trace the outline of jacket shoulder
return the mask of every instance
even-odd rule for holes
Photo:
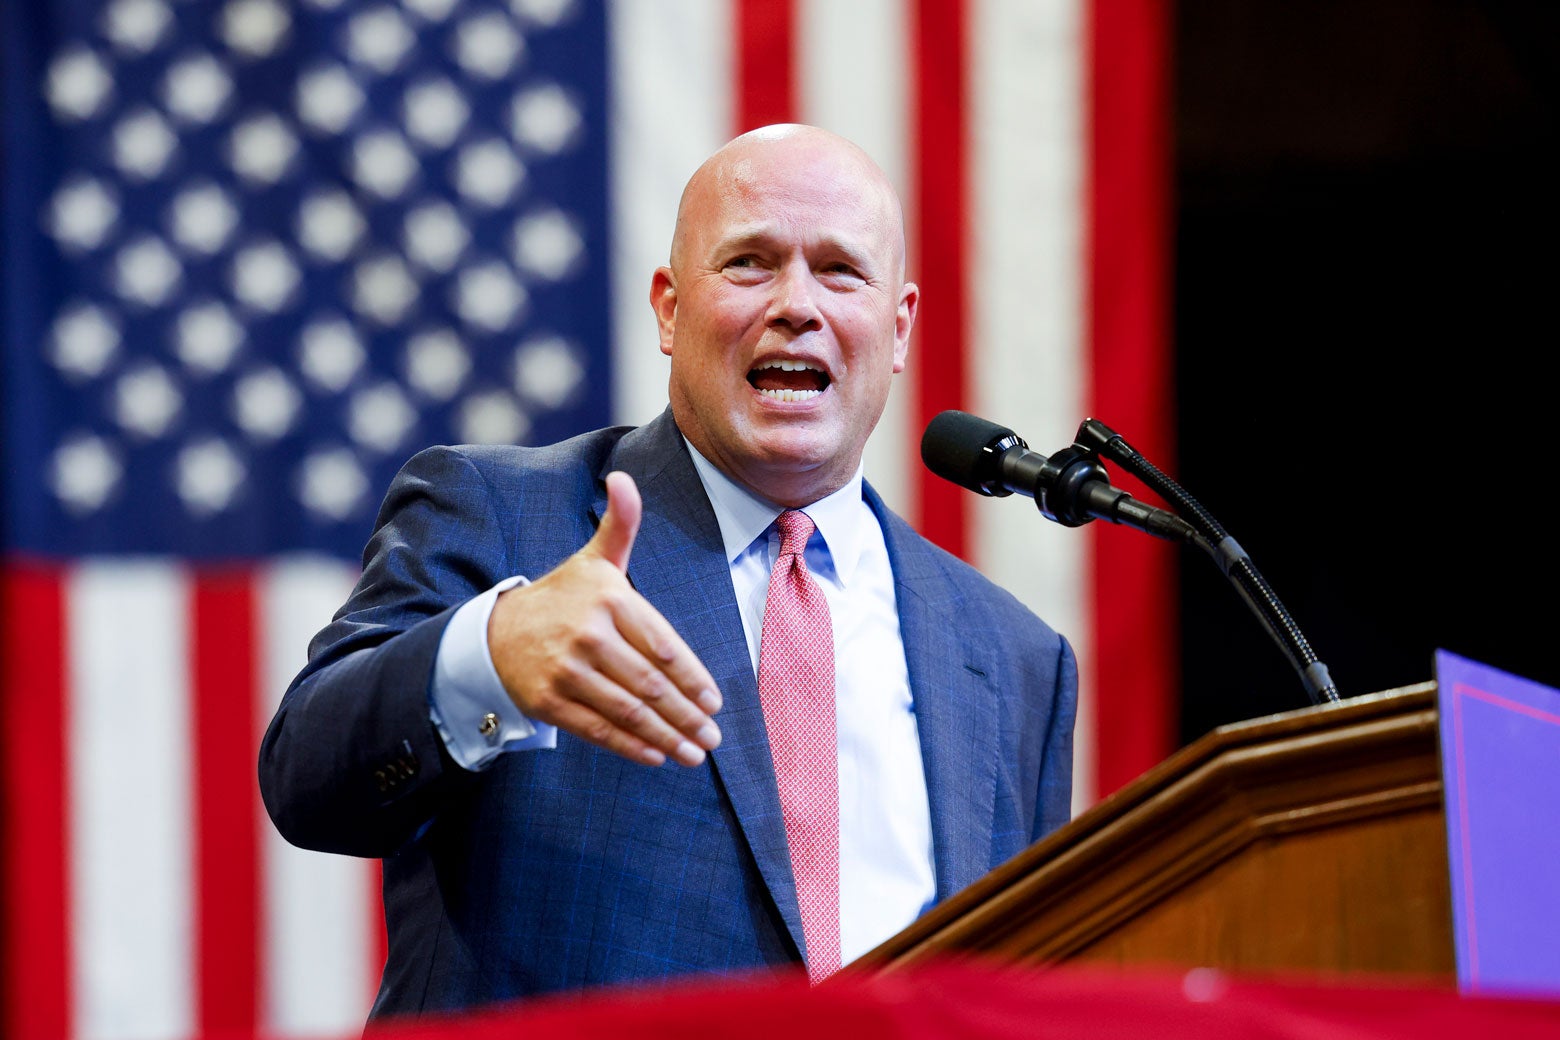
[[[1038,626],[1051,641],[1058,638],[1053,629],[1015,596],[972,565],[937,545],[918,532],[905,520],[883,504],[869,487],[868,498],[883,524],[894,563],[896,580],[924,588],[935,588],[956,602],[959,609],[994,614],[994,621],[1025,626]]]

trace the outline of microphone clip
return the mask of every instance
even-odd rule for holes
[[[1097,518],[1086,504],[1085,485],[1109,485],[1108,474],[1094,452],[1079,443],[1075,443],[1049,456],[1041,467],[1037,487],[1036,504],[1042,514],[1052,521],[1067,527],[1079,527]]]

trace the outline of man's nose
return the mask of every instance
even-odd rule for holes
[[[772,327],[788,327],[795,331],[809,331],[821,328],[822,321],[815,294],[820,288],[809,266],[803,262],[793,262],[782,266],[774,282],[766,322]]]

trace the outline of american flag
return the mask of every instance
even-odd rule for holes
[[[351,1035],[362,1025],[383,954],[374,864],[291,849],[268,827],[253,779],[259,734],[317,630],[349,590],[380,494],[403,459],[426,444],[466,441],[543,443],[611,422],[643,423],[665,405],[666,373],[647,300],[650,271],[664,261],[680,186],[703,158],[739,130],[788,119],[825,125],[863,144],[902,188],[923,307],[908,371],[869,447],[868,478],[928,534],[979,564],[1075,641],[1086,676],[1078,765],[1081,808],[1170,749],[1169,556],[1143,539],[1053,529],[1023,500],[983,504],[925,474],[915,457],[921,427],[941,408],[960,407],[1017,428],[1040,451],[1065,446],[1085,414],[1104,417],[1154,459],[1165,459],[1163,8],[1154,2],[1051,0],[2,0],[3,160],[4,552],[0,677],[4,708],[5,1036],[20,1038],[186,1038],[230,1031],[285,1036]]]

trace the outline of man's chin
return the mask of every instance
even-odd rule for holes
[[[838,439],[821,423],[796,423],[760,431],[749,443],[750,457],[755,463],[769,469],[805,472],[824,464],[836,456],[840,449]]]
[[[793,438],[782,443],[768,442],[748,457],[744,480],[757,494],[783,505],[796,506],[821,499],[844,485],[854,473],[859,463],[859,457],[848,458],[849,452],[835,439],[807,439]]]

